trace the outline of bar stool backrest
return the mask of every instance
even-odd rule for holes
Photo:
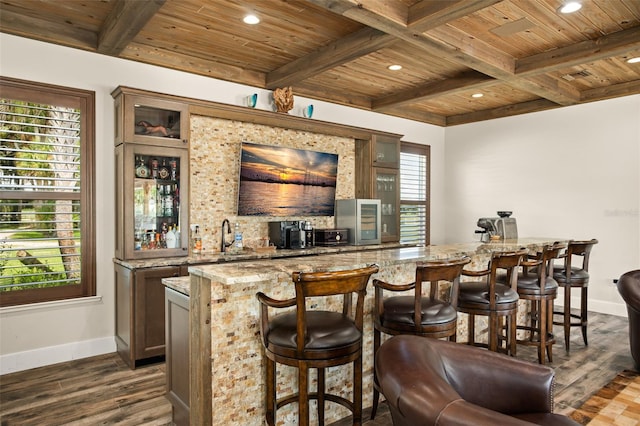
[[[593,239],[586,241],[581,241],[571,240],[568,245],[566,253],[565,262],[565,266],[567,275],[571,274],[571,269],[574,256],[578,256],[582,257],[582,263],[578,268],[584,270],[582,271],[588,272],[589,266],[589,260],[591,251],[594,245],[598,243],[598,239]]]
[[[378,272],[379,268],[375,264],[367,267],[347,271],[313,272],[308,273],[294,272],[292,276],[295,285],[296,293],[297,337],[297,350],[303,352],[307,339],[306,315],[307,311],[306,299],[312,297],[343,295],[342,314],[352,319],[357,329],[362,333],[363,327],[364,302],[366,294],[366,288],[371,275]],[[354,313],[353,311],[353,294],[357,294],[357,299]]]

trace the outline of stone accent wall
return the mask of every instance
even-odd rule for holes
[[[353,198],[355,193],[355,140],[348,138],[261,125],[245,122],[191,115],[190,180],[190,224],[199,224],[204,252],[219,251],[221,242],[221,224],[225,218],[229,220],[232,227],[237,222],[241,226],[245,246],[255,247],[260,239],[268,236],[268,226],[266,222],[284,220],[309,220],[315,228],[334,228],[334,216],[296,217],[267,217],[237,216],[237,210],[241,145],[243,141],[261,144],[287,147],[339,154],[338,177],[336,191],[336,199]]]

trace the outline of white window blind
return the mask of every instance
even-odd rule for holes
[[[427,227],[428,217],[428,184],[427,179],[428,165],[427,150],[424,146],[422,152],[414,150],[402,150],[400,160],[400,242],[404,243],[419,244],[428,244],[428,231]]]

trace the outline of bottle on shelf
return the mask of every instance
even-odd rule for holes
[[[167,184],[168,185],[164,185],[163,208],[163,216],[168,217],[174,216],[173,215],[174,199],[171,185]]]
[[[136,177],[141,178],[149,178],[150,173],[149,169],[145,163],[143,156],[137,156],[136,159],[136,164],[135,173]]]
[[[164,157],[162,160],[162,164],[159,169],[158,173],[158,177],[163,180],[167,180],[169,179],[171,174],[169,168],[166,164],[166,160]]]
[[[171,159],[170,164],[169,162],[171,170],[170,171],[170,176],[171,180],[175,181],[177,178],[177,161],[174,157],[174,159]]]
[[[151,175],[153,179],[157,179],[158,177],[158,160],[155,158],[151,160]]]
[[[174,230],[174,226],[170,226],[168,230],[165,237],[166,245],[166,247],[170,249],[175,248],[176,248],[176,235]]]
[[[181,248],[180,229],[179,225],[175,225],[175,231],[174,229],[175,237],[175,248]]]

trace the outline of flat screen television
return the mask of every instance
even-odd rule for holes
[[[301,216],[334,216],[338,161],[338,155],[307,150],[243,142],[241,148],[238,209],[238,216],[269,216],[278,217]]]

